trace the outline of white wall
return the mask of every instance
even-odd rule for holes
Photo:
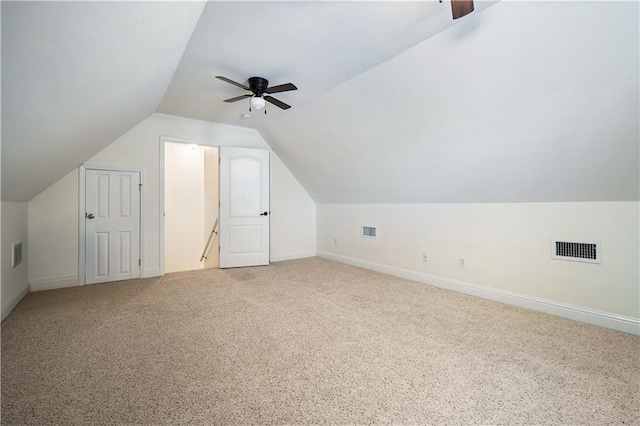
[[[165,147],[165,273],[190,270],[203,269],[203,263],[199,261],[205,240],[203,235],[205,214],[204,197],[205,189],[204,148],[198,145],[166,142]]]
[[[204,147],[204,237],[204,245],[208,240],[218,215],[219,209],[219,165],[218,161],[219,157],[217,148],[208,147]],[[219,266],[218,244],[217,234],[214,234],[210,244],[210,248],[206,258],[203,263],[205,268],[214,268]]]
[[[34,291],[78,284],[78,169],[75,169],[29,202],[29,281]]]
[[[358,260],[364,267],[388,266],[386,272],[410,271],[422,281],[464,283],[547,300],[636,319],[640,318],[639,236],[639,202],[586,202],[578,203],[424,204],[317,204],[318,253],[342,261]],[[593,264],[551,260],[551,241],[553,237],[598,240],[602,242],[602,264]],[[378,239],[360,237],[362,226],[375,226],[378,230]],[[458,265],[459,256],[466,256],[469,266],[462,270]],[[428,253],[428,263],[422,263],[422,252]],[[334,238],[338,238],[338,245],[334,245]]]
[[[20,202],[1,202],[1,257],[1,288],[0,292],[1,302],[1,315],[3,320],[20,301],[26,294],[29,290],[28,277],[28,256],[29,252],[28,233],[28,204]],[[12,267],[12,243],[22,241],[22,262],[15,267]]]
[[[310,223],[316,223],[316,204],[276,154],[272,155],[272,193],[271,216],[271,260],[275,261],[314,256],[316,251],[316,230],[309,227]]]
[[[153,114],[85,163],[87,167],[96,166],[139,169],[143,171],[144,239],[142,244],[143,264],[143,276],[157,276],[160,271],[160,138],[187,140],[203,145],[269,149],[268,145],[256,130],[160,114]],[[274,153],[273,170],[272,195],[274,207],[271,218],[272,260],[278,260],[283,258],[308,256],[315,254],[315,204]],[[39,199],[55,199],[55,205],[78,206],[77,183],[64,178],[36,197],[30,204],[31,216],[41,220],[49,214],[48,221],[56,226],[43,225],[43,231],[38,239],[32,242],[45,248],[55,246],[62,247],[54,254],[57,262],[46,263],[41,256],[33,261],[33,279],[44,279],[53,282],[78,273],[77,258],[77,232],[67,231],[78,227],[77,218],[50,207],[50,203],[34,202]],[[289,224],[290,220],[296,224],[295,232],[301,233],[292,237]],[[278,209],[278,205],[286,204],[288,200],[296,200],[296,204],[287,205],[285,209]]]
[[[144,207],[143,276],[155,276],[160,274],[160,147],[159,141],[161,136],[177,139],[185,139],[203,145],[219,145],[252,148],[269,149],[269,147],[255,130],[183,118],[161,114],[153,114],[85,163],[87,166],[96,165],[138,168],[144,171]]]

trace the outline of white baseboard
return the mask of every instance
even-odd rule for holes
[[[1,309],[1,320],[2,322],[29,292],[29,285],[26,285],[23,289],[14,296],[8,300],[1,304]]]
[[[30,291],[33,292],[64,288],[80,286],[79,280],[79,276],[69,276],[65,277],[52,278],[33,280],[30,284]],[[141,278],[145,278],[161,276],[159,268],[149,269],[142,272]]]
[[[145,269],[141,274],[141,278],[147,278],[158,277],[162,276],[162,275],[159,268],[155,268],[153,269]]]
[[[635,318],[591,309],[540,298],[492,288],[403,269],[322,251],[318,251],[316,256],[347,264],[422,283],[508,304],[574,320],[620,331],[640,336],[640,318]]]
[[[30,284],[30,291],[33,292],[48,290],[71,287],[80,286],[78,276],[68,276],[66,277],[51,278],[45,279],[33,280]]]
[[[272,253],[270,260],[272,262],[276,262],[288,260],[298,259],[312,257],[316,256],[316,251],[301,251],[303,252],[298,252],[280,253],[276,254]]]

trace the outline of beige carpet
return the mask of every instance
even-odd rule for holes
[[[2,424],[266,424],[273,423],[306,424],[324,423],[343,424],[385,423],[410,424],[640,424],[640,339],[634,336],[508,306],[316,258],[275,263],[268,267],[176,273],[157,279],[146,279],[29,294],[2,325]]]

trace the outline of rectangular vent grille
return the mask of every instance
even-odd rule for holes
[[[376,233],[376,229],[375,227],[371,227],[363,226],[362,231],[362,235],[363,237],[367,237],[376,238],[377,234]]]
[[[571,241],[555,239],[552,242],[552,258],[562,260],[566,260],[601,264],[601,258],[600,241]]]
[[[15,267],[21,263],[22,259],[22,243],[20,240],[19,242],[13,243],[12,246],[12,267]]]

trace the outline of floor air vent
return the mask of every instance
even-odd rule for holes
[[[601,264],[601,258],[600,241],[571,241],[555,239],[552,242],[552,258],[554,259],[574,261]]]

